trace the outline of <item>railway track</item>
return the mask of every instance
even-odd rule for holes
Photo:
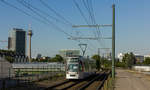
[[[85,90],[86,89],[91,90],[95,90],[95,89],[91,89],[92,86],[94,86],[94,88],[96,87],[95,84],[97,82],[105,76],[105,73],[101,73],[103,74],[99,74],[94,78],[90,81],[85,84],[81,87],[80,86],[78,90]],[[89,88],[90,86],[90,89]]]
[[[64,90],[69,89],[75,86],[80,83],[85,81],[87,78],[82,80],[67,80],[63,82],[56,84],[45,89],[43,90]],[[92,78],[92,76],[88,77],[88,78]]]
[[[79,81],[81,82],[76,85],[68,89],[71,90],[79,90],[80,86],[81,87],[92,80],[93,80],[94,77],[97,77],[97,74],[93,75],[87,78],[82,80],[83,81]]]
[[[104,83],[107,78],[108,73],[104,72],[106,73],[101,73],[103,74],[99,75],[89,82],[78,89],[79,90],[100,90],[103,86]]]
[[[56,84],[45,89],[46,90],[100,90],[102,87],[105,81],[106,80],[109,73],[108,71],[105,71],[98,73],[82,80],[67,80],[63,82]]]

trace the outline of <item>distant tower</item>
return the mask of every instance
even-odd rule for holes
[[[30,24],[29,27],[28,33],[29,39],[29,47],[28,52],[29,62],[31,62],[31,38],[33,34],[31,28]]]

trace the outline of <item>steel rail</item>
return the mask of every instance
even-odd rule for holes
[[[53,85],[44,89],[45,90],[51,90],[56,87],[60,86],[69,82],[70,82],[70,80],[66,80],[66,81]]]
[[[61,89],[62,90],[66,90],[78,84],[83,82],[85,80],[83,79],[78,81],[77,81],[70,85]],[[94,76],[92,75],[84,79],[89,79],[90,77],[90,79]]]
[[[108,77],[111,73],[110,71],[109,73],[105,75],[104,79],[103,79],[101,84],[98,86],[96,90],[101,90],[101,89],[103,86]]]
[[[98,79],[104,75],[105,75],[105,72],[101,74],[96,77],[89,82],[84,85],[77,90],[83,90],[87,88],[87,86],[88,88],[90,84],[91,85],[94,81]]]
[[[81,82],[83,81],[80,81],[76,82],[60,90],[65,90],[70,88],[76,85]]]

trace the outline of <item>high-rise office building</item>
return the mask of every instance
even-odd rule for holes
[[[24,29],[12,28],[14,29],[10,31],[8,39],[8,50],[16,51],[16,53],[25,55],[26,51],[26,31],[22,30]]]

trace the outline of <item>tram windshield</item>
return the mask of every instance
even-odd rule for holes
[[[79,71],[78,70],[78,64],[69,64],[68,67],[68,71],[75,72]]]

